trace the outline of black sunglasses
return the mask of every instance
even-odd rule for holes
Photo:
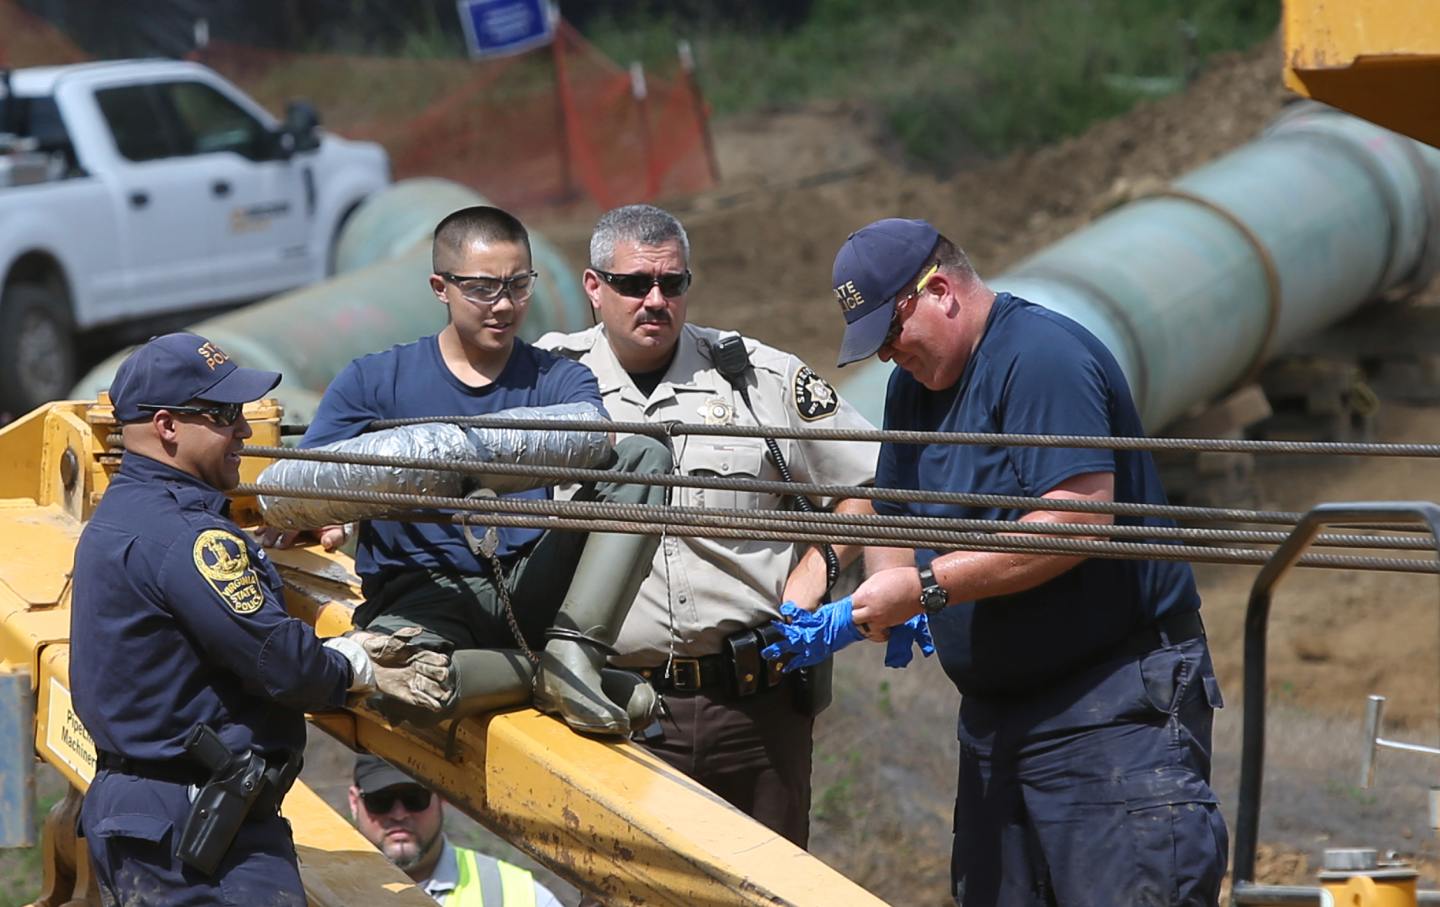
[[[680,273],[667,273],[656,275],[642,273],[618,274],[595,268],[590,268],[617,292],[623,296],[633,298],[645,298],[653,287],[658,286],[665,297],[676,297],[685,293],[690,285],[693,276],[688,269]]]
[[[417,787],[406,788],[391,788],[371,793],[362,794],[362,800],[367,811],[372,814],[388,814],[397,800],[410,812],[422,812],[431,805],[432,791]]]
[[[211,418],[217,426],[226,427],[234,425],[243,415],[243,403],[224,403],[211,406],[137,404],[137,409],[147,412],[155,412],[163,410],[178,414],[205,415]]]

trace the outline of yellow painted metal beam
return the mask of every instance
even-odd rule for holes
[[[467,720],[454,729],[428,730],[391,726],[375,713],[363,709],[310,716],[313,722],[352,746],[385,756],[446,795],[455,805],[607,903],[665,905],[811,905],[861,907],[883,903],[829,867],[734,809],[704,788],[628,743],[606,742],[577,735],[559,721],[526,708]],[[35,751],[82,791],[95,773],[94,746],[71,706],[68,685],[68,583],[74,544],[119,458],[104,443],[114,424],[105,406],[60,403],[15,431],[0,430],[0,461],[35,469],[28,484],[12,480],[0,486],[11,499],[0,501],[0,659],[28,668],[36,686]],[[284,804],[301,852],[302,876],[314,904],[425,904],[406,897],[404,878],[308,790],[298,785]],[[287,583],[287,607],[327,636],[347,630],[359,593],[349,558],[302,549],[272,554]],[[256,443],[278,443],[278,408],[255,411]],[[29,535],[39,540],[26,551],[34,560],[23,568],[10,561],[19,539]],[[37,458],[15,454],[11,446],[33,444],[38,437],[45,448]],[[248,473],[265,464],[246,460]],[[66,450],[75,462],[64,466]]]
[[[312,722],[354,748],[375,752],[441,791],[456,806],[579,887],[613,904],[689,905],[880,905],[884,903],[817,859],[734,808],[702,786],[632,744],[610,742],[575,734],[563,722],[526,708],[465,720],[458,727],[423,731],[406,726],[395,727],[364,707],[341,713],[311,715]],[[332,631],[342,632],[359,597],[336,593],[332,561],[301,550],[272,552],[272,559],[287,580],[287,607],[298,616],[324,613]],[[326,571],[319,584],[306,568],[307,563]]]
[[[358,831],[303,783],[294,784],[281,809],[292,828],[300,860],[301,876],[311,907],[341,907],[358,904],[385,907],[433,907],[433,901],[363,837]],[[48,645],[40,659],[35,734],[36,753],[60,772],[71,786],[83,792],[93,779],[96,768],[95,746],[73,709],[68,680],[68,643]]]
[[[368,842],[359,832],[307,786],[297,781],[286,797],[281,810],[293,828],[302,879],[310,904],[320,906],[364,905],[378,907],[434,907],[434,900],[416,885]]]
[[[1285,84],[1293,90],[1434,146],[1440,146],[1440,121],[1433,112],[1440,107],[1440,20],[1433,0],[1286,0],[1284,6]]]
[[[527,708],[466,720],[456,731],[449,756],[446,735],[396,728],[366,710],[311,717],[316,724],[349,745],[375,752],[441,791],[457,807],[605,903],[660,905],[802,905],[862,907],[884,903],[822,862],[734,808],[702,786],[629,743],[609,743],[577,735],[560,721]]]

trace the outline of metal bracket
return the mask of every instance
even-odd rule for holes
[[[31,678],[29,672],[0,663],[0,848],[33,847],[36,842],[34,727],[35,715],[31,691]]]
[[[1318,898],[1319,889],[1296,886],[1274,886],[1254,883],[1263,774],[1266,700],[1266,651],[1269,613],[1274,588],[1296,563],[1324,527],[1337,524],[1414,524],[1417,518],[1426,525],[1436,543],[1440,547],[1440,505],[1429,502],[1324,503],[1307,512],[1261,570],[1252,587],[1246,611],[1243,665],[1244,676],[1241,766],[1233,867],[1232,904],[1298,903]],[[1421,892],[1421,903],[1434,903],[1435,893]]]
[[[1385,739],[1380,736],[1386,697],[1378,694],[1370,694],[1367,699],[1364,727],[1364,740],[1360,784],[1361,789],[1371,789],[1374,785],[1377,758],[1379,749],[1383,748],[1440,757],[1440,748],[1394,740]],[[1432,830],[1440,830],[1440,787],[1431,786],[1428,793],[1429,823]]]

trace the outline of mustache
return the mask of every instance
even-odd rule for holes
[[[648,324],[667,324],[671,323],[672,319],[669,313],[664,311],[642,311],[641,316],[637,323],[641,325]]]

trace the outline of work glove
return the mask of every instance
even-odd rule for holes
[[[896,668],[905,668],[913,660],[913,647],[918,645],[923,655],[928,658],[936,651],[928,624],[928,614],[921,613],[890,629],[884,662],[887,667]]]
[[[376,690],[383,695],[416,707],[437,711],[444,707],[453,693],[449,652],[451,648],[447,642],[443,651],[416,646],[412,641],[423,632],[419,627],[406,627],[387,635],[363,630],[352,631],[346,635],[360,644],[372,662]]]
[[[847,597],[822,605],[816,611],[809,612],[787,601],[780,606],[782,621],[772,621],[772,625],[784,635],[783,639],[764,648],[761,654],[766,660],[775,661],[785,659],[781,672],[788,673],[818,664],[840,650],[864,637],[851,618],[852,606],[851,598]]]

